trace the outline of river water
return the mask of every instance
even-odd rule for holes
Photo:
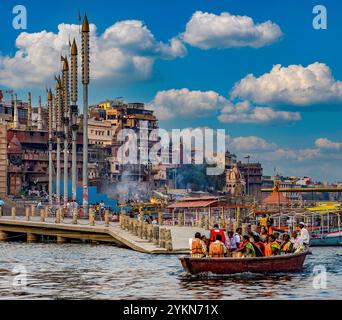
[[[62,245],[52,244],[29,244],[19,243],[0,243],[0,299],[177,299],[288,299],[342,299],[342,248],[312,248],[313,255],[307,257],[304,271],[299,273],[271,275],[260,275],[244,274],[222,277],[209,276],[200,278],[190,276],[184,273],[176,256],[155,256],[137,253],[132,251],[111,246],[71,244]],[[324,276],[320,272],[320,278],[314,277],[313,273],[316,266],[316,271],[326,270],[326,288],[324,284]],[[17,272],[27,272],[26,283],[24,278]]]

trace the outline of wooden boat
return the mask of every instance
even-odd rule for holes
[[[231,274],[248,272],[255,273],[269,273],[290,272],[294,272],[302,270],[307,255],[311,254],[308,249],[307,251],[300,253],[268,257],[246,258],[193,258],[189,256],[181,257],[179,258],[185,271],[191,274],[209,273],[218,274]]]
[[[322,246],[342,246],[342,230],[338,229],[334,230],[330,230],[330,232],[326,232],[322,233],[318,231],[319,232],[312,232],[311,234],[310,245],[311,247]]]

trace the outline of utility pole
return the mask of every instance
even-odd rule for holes
[[[49,142],[49,207],[51,208],[53,205],[53,200],[52,196],[53,190],[53,164],[52,159],[53,133],[53,97],[51,89],[48,92],[48,122]]]
[[[64,110],[63,108],[64,114],[63,118],[64,130],[64,184],[63,182],[64,188],[64,209],[68,208],[67,207],[68,199],[68,162],[69,164],[68,157],[68,147],[69,125],[69,104],[70,106],[69,99],[69,67],[67,57],[61,57],[61,59],[64,63],[63,64],[63,86],[62,84],[63,90],[63,102]]]
[[[60,188],[61,176],[61,138],[63,137],[62,124],[62,89],[61,80],[59,76],[57,79],[56,77],[56,114],[57,136],[57,155],[56,160],[57,164],[56,183],[56,202],[57,208],[60,208],[60,196],[61,192]]]
[[[78,102],[78,67],[77,60],[78,52],[76,42],[74,38],[71,50],[71,99],[72,103],[71,108],[71,119],[72,141],[72,200],[75,201],[77,200],[77,137],[78,127],[77,123],[78,109],[77,100]]]
[[[90,30],[87,15],[85,15],[82,27],[82,73],[83,95],[83,210],[85,215],[89,214],[88,213],[88,205],[89,207],[88,198],[88,96],[89,74],[89,34]]]

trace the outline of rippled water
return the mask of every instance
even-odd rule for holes
[[[259,275],[245,274],[223,277],[210,277],[204,278],[192,277],[185,274],[176,256],[152,256],[110,246],[95,246],[75,244],[60,245],[49,244],[0,243],[0,299],[248,299],[342,299],[342,248],[312,248],[313,254],[307,258],[305,268],[301,273],[270,275]],[[323,265],[327,271],[327,289],[313,289],[313,268],[318,265]],[[27,269],[27,287],[13,287],[17,280],[15,270],[23,267]]]

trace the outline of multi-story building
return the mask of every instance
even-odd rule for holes
[[[246,182],[246,194],[252,196],[256,199],[258,200],[262,199],[262,195],[261,190],[262,183],[263,169],[260,163],[243,163],[239,161],[237,163],[238,167]]]
[[[95,145],[107,147],[112,145],[113,135],[112,126],[110,122],[106,120],[97,120],[93,118],[91,118],[88,122],[88,130],[89,144],[91,145]]]
[[[148,153],[150,149],[158,140],[157,135],[151,134],[153,130],[158,128],[157,119],[154,115],[153,111],[145,109],[144,103],[125,103],[119,100],[111,101],[108,100],[90,108],[90,124],[89,129],[94,131],[89,133],[90,141],[96,142],[95,144],[107,146],[111,145],[111,153],[107,159],[109,163],[110,173],[111,179],[116,181],[124,179],[145,182],[152,180],[154,175],[158,175],[154,167],[149,164],[148,157]],[[137,136],[138,151],[136,164],[132,164],[122,165],[118,159],[124,155],[117,154],[124,143],[118,139],[119,132],[124,129],[129,129],[134,131]],[[107,136],[111,130],[111,137]],[[95,133],[101,134],[96,137]],[[99,122],[103,122],[100,126]]]

